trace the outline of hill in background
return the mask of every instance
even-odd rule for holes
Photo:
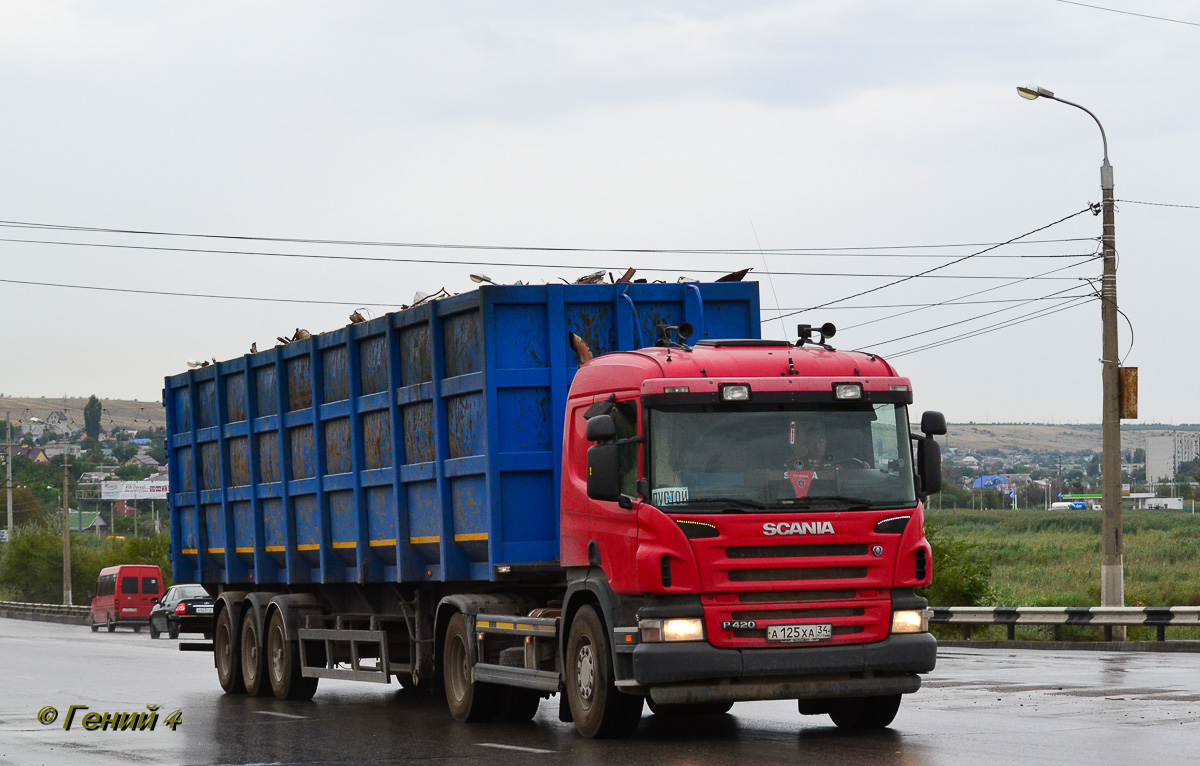
[[[81,430],[84,426],[83,411],[89,397],[48,397],[34,398],[0,397],[0,419],[8,412],[14,423],[27,422],[33,417],[44,420],[56,409],[66,413],[69,423]],[[107,431],[114,428],[147,429],[165,426],[165,409],[160,402],[141,402],[134,400],[123,400],[101,399],[102,411],[101,428]]]

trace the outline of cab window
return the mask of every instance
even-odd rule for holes
[[[636,496],[637,469],[638,457],[638,443],[631,443],[619,446],[619,462],[621,481],[621,493],[630,496]],[[638,410],[636,400],[617,403],[611,412],[616,428],[618,440],[636,437],[638,433],[638,426],[637,422]]]

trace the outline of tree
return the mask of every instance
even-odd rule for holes
[[[93,394],[83,408],[84,420],[85,424],[84,428],[86,435],[89,439],[95,439],[99,436],[102,411],[101,403]]]
[[[992,563],[981,556],[976,545],[952,536],[943,525],[927,518],[925,532],[933,551],[933,582],[930,586],[917,590],[918,595],[924,596],[932,606],[967,606],[984,605],[993,601],[995,597],[990,584],[992,573]]]

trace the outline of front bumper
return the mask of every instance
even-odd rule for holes
[[[932,671],[936,663],[936,641],[931,634],[891,635],[881,642],[836,646],[742,650],[717,648],[702,642],[641,644],[632,650],[632,682],[648,688],[652,700],[668,704],[696,702],[802,698],[856,697],[915,692],[921,685],[917,674]]]

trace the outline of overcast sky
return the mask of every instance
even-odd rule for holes
[[[1097,0],[1097,6],[1178,20],[1157,20],[1052,0],[544,3],[69,2],[0,0],[0,221],[210,235],[541,247],[740,250],[749,254],[576,254],[289,243],[0,227],[0,303],[4,319],[0,395],[160,399],[164,376],[181,372],[189,358],[233,358],[301,326],[315,333],[340,327],[356,306],[381,314],[411,301],[415,290],[469,291],[471,271],[502,282],[571,279],[600,267],[668,280],[748,267],[760,283],[765,337],[794,336],[797,321],[838,324],[837,346],[879,351],[914,381],[918,409],[940,409],[952,420],[1087,423],[1100,421],[1100,308],[1094,293],[1101,219],[1084,210],[1100,199],[1101,134],[1087,113],[1061,103],[1019,99],[1014,86],[1034,82],[1092,110],[1104,124],[1116,180],[1118,277],[1122,363],[1139,367],[1141,422],[1200,422],[1200,354],[1195,353],[1196,239],[1200,209],[1139,204],[1200,205],[1200,7],[1177,0]],[[87,246],[79,243],[406,259],[344,261]],[[62,285],[332,302],[339,305],[235,300],[76,289]]]

